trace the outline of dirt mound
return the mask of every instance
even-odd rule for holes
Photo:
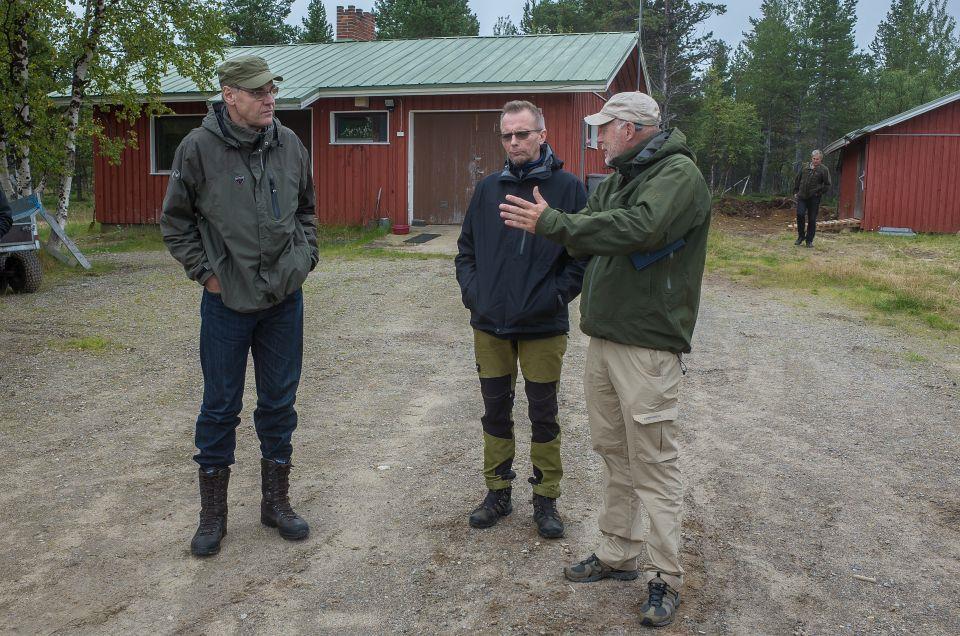
[[[779,197],[766,199],[753,199],[734,197],[722,197],[714,202],[713,209],[714,213],[729,216],[753,218],[761,218],[770,216],[776,212],[786,210],[793,210],[794,202],[788,198]]]

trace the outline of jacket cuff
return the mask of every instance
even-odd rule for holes
[[[196,269],[194,273],[193,279],[201,285],[205,285],[206,281],[214,275],[214,273],[205,263]]]
[[[541,235],[548,234],[555,228],[556,216],[561,213],[553,208],[547,207],[540,216],[535,228],[535,233]]]

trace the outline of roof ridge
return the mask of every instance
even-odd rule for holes
[[[283,44],[267,44],[233,45],[226,47],[231,49],[270,48],[340,45],[353,44],[366,44],[396,42],[419,42],[435,40],[471,40],[494,39],[570,37],[588,35],[636,35],[636,32],[626,31],[600,31],[596,32],[552,33],[517,34],[513,35],[445,36],[418,38],[375,39],[367,41],[355,40],[336,40],[332,42],[322,43],[313,42],[307,43],[302,42]]]

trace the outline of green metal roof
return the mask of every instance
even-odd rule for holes
[[[346,41],[326,44],[232,47],[227,50],[225,59],[244,54],[260,55],[266,59],[273,71],[284,77],[278,99],[281,104],[304,107],[318,98],[354,96],[472,93],[526,91],[605,91],[638,43],[637,33],[591,33],[488,37],[470,37],[360,42]],[[161,83],[162,101],[184,101],[211,98],[215,93],[201,90],[190,80],[173,72],[164,77]]]

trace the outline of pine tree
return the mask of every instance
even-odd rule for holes
[[[493,36],[510,36],[519,34],[519,30],[515,24],[511,20],[509,15],[505,16],[500,16],[493,28]]]
[[[525,0],[520,28],[525,34],[546,33],[583,33],[596,31],[596,24],[593,15],[585,11],[581,0]]]
[[[792,21],[796,4],[791,0],[762,0],[760,18],[750,18],[751,30],[746,33],[736,55],[734,77],[736,97],[754,104],[762,125],[763,143],[758,178],[759,189],[768,193],[773,189],[774,175],[793,165],[788,149],[793,148],[799,115],[802,110],[808,84],[805,80],[803,52],[798,31]]]
[[[230,30],[233,34],[233,44],[238,46],[253,45],[288,44],[295,40],[297,35],[297,28],[284,22],[289,15],[293,0],[228,0],[225,4],[224,10]]]
[[[332,26],[328,22],[326,10],[323,4],[322,0],[309,0],[306,17],[302,18],[302,25],[299,35],[299,41],[303,43],[329,43],[334,41]]]
[[[373,10],[376,16],[377,39],[409,39],[450,36],[474,36],[479,34],[479,22],[475,14],[471,12],[467,0],[376,0]]]
[[[714,40],[712,32],[699,34],[700,26],[708,17],[725,13],[725,5],[707,2],[694,2],[690,0],[654,0],[644,6],[642,39],[645,57],[651,77],[649,78],[653,94],[660,104],[664,125],[682,123],[696,110],[692,98],[698,90],[698,69],[702,63],[710,58]]]
[[[803,43],[807,48],[809,96],[805,103],[813,134],[808,136],[815,147],[820,148],[851,129],[857,118],[851,116],[855,110],[850,107],[859,103],[863,88],[861,79],[865,60],[857,51],[855,44],[856,0],[810,0],[802,5],[799,18],[804,32]],[[799,149],[801,135],[797,135],[797,153],[802,160],[807,154]]]
[[[885,18],[878,27],[876,36],[870,46],[873,64],[871,82],[872,86],[870,108],[873,119],[882,118],[914,107],[960,87],[960,43],[955,34],[957,20],[946,12],[946,0],[894,0]]]

